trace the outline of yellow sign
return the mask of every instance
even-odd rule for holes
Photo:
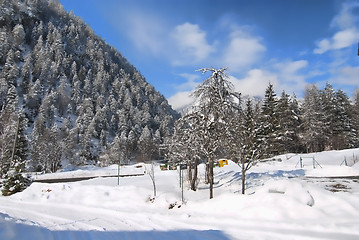
[[[224,159],[220,159],[222,160],[219,160],[219,166],[222,167],[225,165],[228,165],[228,160]]]

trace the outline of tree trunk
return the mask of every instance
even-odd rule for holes
[[[155,198],[156,196],[156,184],[154,179],[152,179],[153,187],[153,192]]]
[[[246,164],[242,163],[242,173],[241,177],[242,187],[242,194],[245,194],[245,186],[246,174],[245,176],[246,172],[245,169],[245,165]]]
[[[209,182],[209,162],[207,162],[206,167],[205,180],[205,184],[208,184]]]
[[[192,171],[193,165],[192,161],[191,160],[188,165],[188,179],[191,185],[193,177]]]
[[[156,190],[155,175],[154,164],[155,163],[151,162],[151,168],[149,172],[149,175],[152,181],[153,185],[153,189],[154,197],[156,197]]]
[[[208,171],[209,169],[208,174],[208,179],[210,187],[210,199],[214,198],[213,197],[213,186],[214,182],[213,169],[213,162],[212,158],[209,162],[208,167],[209,165]]]
[[[193,169],[193,173],[191,172],[192,173],[191,184],[191,190],[196,191],[196,186],[198,174],[198,159],[195,159],[193,166],[192,164]],[[192,169],[191,170],[192,172]]]

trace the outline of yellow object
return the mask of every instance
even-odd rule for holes
[[[162,171],[167,170],[168,170],[168,168],[167,164],[160,164],[160,168]]]
[[[220,159],[222,160],[219,160],[219,166],[222,167],[225,165],[228,165],[228,160],[224,159]]]

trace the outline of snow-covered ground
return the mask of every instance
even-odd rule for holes
[[[34,183],[23,192],[9,197],[0,197],[0,240],[17,239],[64,239],[68,240],[89,239],[214,239],[359,239],[359,178],[339,178],[345,176],[359,176],[359,163],[354,164],[355,159],[359,162],[359,149],[342,150],[303,155],[288,154],[276,157],[274,161],[263,162],[252,168],[248,173],[246,195],[240,194],[240,168],[232,162],[222,168],[215,168],[215,178],[214,199],[209,200],[209,191],[204,182],[204,167],[200,165],[201,177],[197,192],[190,191],[186,182],[184,192],[185,204],[181,203],[181,189],[179,185],[179,175],[177,171],[161,171],[158,166],[155,173],[157,196],[154,201],[149,201],[153,194],[153,188],[149,175],[120,178],[120,186],[117,178],[99,178],[71,183]],[[63,178],[81,176],[117,175],[117,165],[106,168],[89,168],[46,175],[35,176],[39,178]],[[121,169],[121,173],[137,173],[146,171],[140,167],[127,166]],[[300,156],[304,167],[300,168]],[[316,164],[313,170],[313,156]],[[345,166],[344,158],[349,166]]]

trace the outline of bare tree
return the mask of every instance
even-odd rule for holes
[[[155,175],[154,162],[152,161],[150,165],[150,171],[149,169],[148,173],[151,179],[153,185],[153,189],[154,199],[156,196],[156,188]]]
[[[169,154],[171,162],[176,164],[180,163],[184,163],[188,164],[189,177],[190,185],[191,190],[196,191],[197,187],[198,179],[198,165],[201,158],[201,153],[200,144],[201,138],[199,130],[201,127],[201,123],[197,121],[199,120],[198,117],[195,113],[189,113],[184,116],[176,122],[174,134],[172,138],[172,144],[170,144]]]
[[[56,128],[50,129],[46,128],[43,134],[39,136],[35,139],[33,139],[33,144],[32,155],[36,169],[47,172],[56,172],[61,166],[61,159],[63,151],[63,142],[59,140],[58,134]]]
[[[259,138],[260,133],[260,127],[258,123],[259,113],[259,107],[257,103],[256,108],[253,109],[252,103],[251,99],[247,99],[245,108],[242,114],[237,114],[231,118],[229,134],[227,138],[227,144],[228,151],[231,155],[232,160],[240,166],[241,170],[241,188],[242,194],[245,194],[245,190],[246,174],[249,169],[259,160],[263,153],[263,147],[261,146],[261,142]]]

